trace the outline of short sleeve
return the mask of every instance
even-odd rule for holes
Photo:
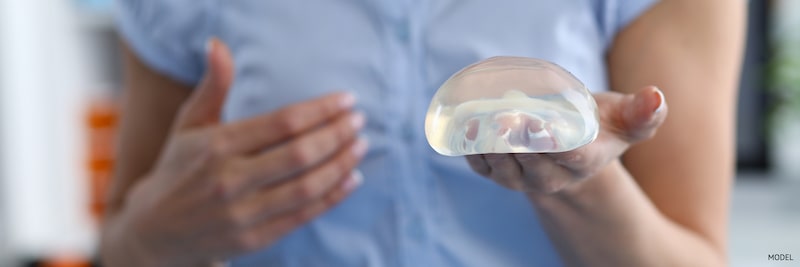
[[[206,6],[210,1],[184,0],[118,0],[116,8],[117,27],[121,36],[140,59],[150,67],[159,72],[178,81],[188,84],[194,84],[198,83],[205,68],[204,53],[204,48],[206,41],[209,37],[209,25],[213,19]]]
[[[656,3],[660,0],[599,0],[600,4],[598,6],[598,19],[605,34],[606,46],[610,45],[619,31],[623,29],[633,21],[640,16]]]

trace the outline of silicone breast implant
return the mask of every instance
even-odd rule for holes
[[[590,92],[576,77],[558,65],[538,59],[515,57],[494,57],[466,67],[449,78],[436,92],[428,110],[425,125],[426,138],[436,152],[449,156],[498,153],[549,153],[571,151],[592,142],[597,136],[599,129],[597,106]]]

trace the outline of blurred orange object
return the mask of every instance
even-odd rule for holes
[[[69,256],[62,256],[58,257],[54,257],[42,262],[40,266],[45,267],[90,267],[93,265],[88,261],[79,257]]]
[[[98,222],[102,222],[103,217],[106,205],[106,196],[111,177],[113,172],[115,148],[115,141],[119,116],[119,110],[115,100],[108,98],[101,98],[89,102],[85,122],[88,140],[87,159],[86,164],[89,181],[89,210],[91,214]]]

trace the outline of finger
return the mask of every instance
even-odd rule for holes
[[[278,182],[288,177],[295,175],[319,164],[332,156],[355,139],[364,122],[364,116],[359,113],[350,113],[340,117],[332,123],[293,140],[250,158],[245,158],[231,163],[229,174],[219,182],[225,187],[221,189],[226,196],[231,197],[252,188]],[[359,154],[366,150],[366,141],[356,142]]]
[[[468,155],[465,157],[468,163],[474,171],[483,176],[489,176],[491,170],[489,166],[483,156],[484,155]]]
[[[613,93],[599,94],[595,95],[601,114],[601,130],[596,140],[585,146],[567,152],[546,154],[557,164],[570,171],[572,177],[583,178],[591,176],[626,151],[631,144],[650,138],[665,119],[667,107],[665,99],[660,90],[652,86],[643,89],[634,95],[624,95]]]
[[[313,202],[306,204],[302,208],[286,212],[258,223],[237,235],[235,242],[235,247],[240,250],[245,251],[250,251],[260,249],[273,243],[291,231],[309,222],[342,201],[348,195],[363,182],[363,177],[357,174],[342,182],[337,188],[337,190],[332,190],[323,197]]]
[[[620,156],[630,145],[629,141],[622,140],[610,133],[602,131],[595,141],[587,145],[571,151],[558,153],[550,153],[545,155],[553,160],[554,163],[566,169],[570,173],[572,178],[581,179],[591,177],[604,166]]]
[[[562,166],[558,165],[555,161],[546,154],[538,154],[527,153],[523,154],[512,154],[522,169],[522,176],[521,183],[524,188],[517,188],[529,192],[531,191],[543,193],[551,193],[559,191],[574,181],[574,176],[566,169]]]
[[[489,177],[500,183],[513,188],[518,188],[522,185],[518,182],[521,175],[521,168],[518,163],[511,154],[483,154],[484,158],[490,168],[490,172]]]
[[[479,154],[477,155],[470,155],[466,156],[467,161],[473,170],[479,174],[485,177],[490,178],[495,182],[501,185],[511,189],[516,189],[519,184],[517,183],[512,183],[508,177],[491,177],[492,169],[489,165],[485,157],[485,154]]]
[[[511,189],[516,189],[519,183],[512,183],[508,177],[502,177],[498,176],[494,177],[491,176],[492,171],[492,167],[488,163],[486,159],[486,154],[480,154],[476,155],[470,155],[466,156],[468,162],[474,171],[483,176],[489,178],[493,181],[501,185]]]
[[[666,117],[667,109],[666,101],[662,92],[654,86],[650,86],[637,92],[630,101],[622,101],[626,106],[619,110],[624,113],[621,116],[624,124],[621,128],[624,132],[623,138],[630,143],[634,143],[651,138]]]
[[[190,127],[196,127],[219,122],[220,114],[222,107],[228,91],[233,81],[234,71],[234,64],[230,51],[224,43],[216,38],[211,38],[207,45],[207,70],[203,80],[189,99],[182,107],[176,122],[176,129],[180,130]]]
[[[349,149],[342,150],[331,160],[297,178],[293,178],[274,186],[255,191],[235,203],[234,212],[239,213],[235,216],[250,222],[256,221],[262,218],[289,211],[303,206],[308,203],[315,202],[333,190],[343,190],[335,186],[349,179],[360,179],[360,177],[353,177],[354,169],[363,157],[367,144],[363,139],[355,142]]]
[[[232,153],[249,153],[261,151],[265,148],[300,135],[333,119],[352,108],[356,100],[353,94],[345,92],[331,94],[309,101],[288,106],[271,113],[232,123],[220,129],[220,135],[227,140],[231,140],[229,145]]]

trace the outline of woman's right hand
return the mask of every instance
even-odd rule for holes
[[[172,132],[154,168],[131,189],[121,210],[108,218],[103,233],[103,255],[105,263],[112,266],[195,266],[227,258],[271,245],[284,235],[332,207],[361,183],[361,177],[354,169],[367,151],[367,143],[357,134],[364,124],[364,116],[351,110],[355,101],[353,95],[340,93],[289,106],[271,113],[223,125],[219,120],[221,108],[233,78],[233,63],[229,51],[220,41],[214,40],[209,43],[208,59],[209,69],[203,81],[182,108],[175,122]]]

